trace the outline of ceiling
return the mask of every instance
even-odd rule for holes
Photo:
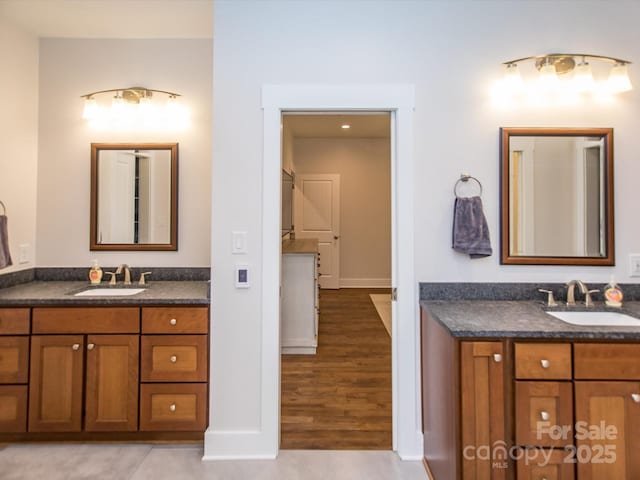
[[[213,24],[213,0],[0,0],[0,17],[39,37],[81,38],[212,38]]]
[[[316,138],[336,137],[357,138],[390,138],[390,113],[350,113],[327,113],[283,114],[283,128],[291,130],[293,137]],[[344,124],[349,124],[351,128],[345,129],[340,127]]]

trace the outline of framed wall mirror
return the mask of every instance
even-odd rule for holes
[[[501,128],[501,264],[614,266],[613,150],[613,128]]]
[[[91,187],[90,250],[120,250],[177,251],[178,143],[149,144],[91,143]]]

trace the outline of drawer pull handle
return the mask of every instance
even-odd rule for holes
[[[173,318],[171,318],[169,324],[175,326],[177,323],[177,319]]]
[[[95,346],[95,344],[91,343],[90,342],[87,346],[88,351],[89,350],[93,350]]]
[[[632,394],[631,393],[632,398],[635,403],[640,403],[640,394],[636,393]]]
[[[169,409],[171,412],[175,412],[176,410],[176,406],[175,404],[171,404],[169,407]]]
[[[550,364],[549,360],[545,359],[543,359],[540,361],[542,368],[546,369],[549,368]]]
[[[170,360],[172,363],[176,363],[177,361],[177,357],[176,355],[172,355],[170,358]]]
[[[545,411],[541,411],[540,414],[542,420],[545,421],[547,421],[551,418],[550,417],[549,413]]]
[[[494,354],[493,357],[494,361],[497,363],[501,362],[502,360],[502,355],[500,354]]]
[[[79,350],[80,346],[81,345],[77,343],[72,345],[72,349],[75,351]]]

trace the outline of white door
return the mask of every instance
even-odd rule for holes
[[[339,289],[339,253],[340,223],[339,219],[340,207],[340,174],[295,174],[294,211],[294,229],[296,238],[317,238],[319,242],[320,263],[319,274],[319,280],[320,288],[333,289]]]

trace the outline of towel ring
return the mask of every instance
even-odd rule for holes
[[[3,215],[6,215],[6,208],[5,204],[1,201],[0,202],[0,206],[2,206],[3,211]]]
[[[476,178],[470,175],[464,174],[462,174],[458,180],[456,182],[454,186],[454,194],[456,198],[462,198],[457,194],[457,189],[460,183],[462,182],[467,183],[470,179],[475,181],[478,185],[480,191],[479,192],[479,196],[483,195],[482,194],[482,185],[480,181]]]

